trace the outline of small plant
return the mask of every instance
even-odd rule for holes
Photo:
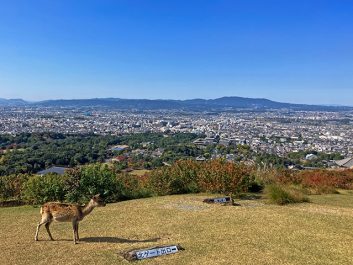
[[[299,189],[291,187],[287,187],[276,184],[271,184],[267,186],[265,190],[271,202],[272,202],[279,205],[284,205],[292,203],[296,203],[309,202],[309,198]]]

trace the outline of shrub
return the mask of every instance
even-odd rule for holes
[[[117,179],[119,190],[117,190],[118,194],[119,200],[125,200],[143,198],[150,197],[154,194],[150,188],[147,184],[148,179],[147,176],[137,176],[129,174],[119,174],[118,176],[117,174]]]
[[[150,184],[154,191],[159,195],[193,193],[202,192],[223,193],[227,194],[232,193],[246,192],[250,186],[254,185],[255,179],[253,173],[253,169],[243,164],[237,164],[220,160],[212,160],[202,164],[192,160],[179,160],[170,167],[166,167],[153,171],[150,175]]]
[[[114,168],[110,168],[106,165],[98,164],[82,166],[81,167],[73,169],[67,171],[67,178],[65,182],[66,200],[73,202],[85,202],[92,196],[99,193],[103,196],[106,202],[114,202],[122,200],[141,198],[152,196],[152,192],[147,185],[148,180],[146,176],[136,176],[128,174],[117,174]]]
[[[252,180],[251,179],[248,185],[248,190],[249,192],[258,193],[262,191],[263,191],[264,187],[263,184],[255,179]]]
[[[102,195],[107,202],[113,202],[119,200],[119,184],[116,178],[116,174],[114,170],[110,169],[107,165],[101,164],[94,164],[92,165],[84,166],[73,169],[67,171],[65,183],[66,199],[72,202],[85,202],[89,199],[94,195],[98,193]]]
[[[213,160],[208,163],[204,164],[200,171],[199,182],[199,186],[201,190],[205,192],[220,193],[226,193],[224,194],[246,192],[251,184],[255,179],[253,175],[253,169],[250,167],[243,164],[237,164],[220,160]]]
[[[4,200],[2,201],[9,200],[21,200],[22,195],[23,191],[22,189],[24,185],[24,183],[28,180],[29,176],[24,174],[17,174],[19,175],[14,175],[4,176],[0,177],[0,200]]]
[[[193,161],[189,160],[179,161],[175,163],[171,169],[170,174],[171,178],[170,187],[171,194],[175,194],[196,193],[200,191],[198,185],[198,177],[199,165]]]
[[[296,172],[286,169],[278,169],[270,168],[268,169],[258,169],[255,174],[256,174],[256,179],[257,179],[262,183],[266,184],[266,185],[274,183],[284,184],[282,185],[292,184],[299,185],[302,181],[302,177],[297,174]]]
[[[194,193],[201,191],[198,184],[198,175],[200,167],[198,163],[190,160],[179,160],[170,167],[166,166],[156,170],[150,173],[149,178],[149,182],[151,189],[155,191],[156,194],[161,195],[173,194]]]
[[[302,181],[303,186],[308,188],[311,192],[315,194],[330,193],[337,193],[336,189],[353,189],[353,170],[340,170],[342,171],[334,170],[312,170],[310,171],[305,171],[298,173]]]
[[[275,178],[276,182],[285,185],[298,185],[302,183],[302,177],[299,175],[294,171],[286,169],[275,170]]]
[[[265,185],[273,183],[276,181],[276,172],[278,172],[274,169],[270,168],[265,169],[261,168],[257,168],[257,169],[254,173],[256,178],[259,182],[264,184]]]
[[[303,192],[298,189],[296,189],[292,187],[287,187],[276,184],[271,184],[267,186],[265,190],[269,197],[270,201],[279,205],[283,205],[293,203],[309,202],[309,199],[303,193]]]
[[[40,176],[36,175],[29,178],[27,182],[24,185],[24,189],[23,193],[24,201],[31,204],[41,204],[48,201],[63,201],[65,197],[64,181],[64,177],[56,174],[46,174],[48,175]]]
[[[353,170],[329,170],[325,169],[300,171],[280,170],[268,169],[266,170],[257,170],[255,174],[256,174],[256,178],[260,180],[260,183],[268,184],[291,185],[297,185],[301,186],[306,189],[310,194],[337,193],[337,189],[353,189]]]
[[[158,195],[165,195],[170,194],[170,184],[171,178],[169,172],[170,169],[168,167],[164,166],[164,167],[152,171],[149,175],[149,185],[152,190]]]

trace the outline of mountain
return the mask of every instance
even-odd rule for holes
[[[27,102],[22,99],[6,99],[0,98],[0,106],[20,106],[28,104]]]
[[[158,100],[141,99],[102,98],[82,99],[72,99],[48,100],[37,102],[30,102],[20,99],[4,99],[0,98],[0,106],[22,106],[26,105],[30,106],[47,107],[88,107],[107,108],[125,110],[174,110],[197,111],[229,111],[244,110],[259,111],[285,109],[299,111],[340,111],[353,110],[353,107],[326,105],[312,105],[285,103],[273,101],[268,99],[260,98],[228,97],[220,97],[222,98],[210,99],[171,100],[156,99]]]
[[[298,110],[333,111],[353,110],[353,107],[337,106],[310,105],[302,104],[295,104],[278,102],[262,98],[227,97],[221,97],[223,98],[211,99],[172,100],[165,100],[131,99],[109,98],[80,99],[66,100],[48,100],[35,103],[36,106],[55,107],[99,107],[119,109],[150,110],[156,110],[160,109],[171,110],[208,111],[219,111],[245,109],[254,110],[285,109]]]
[[[119,109],[136,109],[141,110],[164,109],[173,109],[182,108],[180,101],[174,100],[159,100],[137,99],[131,99],[109,98],[96,98],[92,99],[84,99],[62,100],[49,100],[35,103],[36,105],[48,107],[105,107]]]

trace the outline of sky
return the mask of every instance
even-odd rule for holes
[[[273,99],[277,101],[299,103],[353,105],[353,1],[349,0],[193,0],[74,0],[21,0],[0,0],[0,98],[21,98],[33,101],[48,99],[95,98],[113,97],[126,98],[170,99],[215,98],[226,96],[236,96]]]

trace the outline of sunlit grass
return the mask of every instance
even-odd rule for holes
[[[201,202],[208,195],[188,195],[157,197],[111,204],[103,208],[96,208],[80,225],[80,236],[82,240],[77,246],[72,243],[72,231],[70,223],[54,223],[51,228],[55,241],[51,243],[44,228],[40,231],[38,243],[34,241],[35,227],[40,218],[39,209],[28,206],[8,208],[0,208],[0,245],[1,249],[0,264],[128,264],[120,254],[132,249],[179,243],[186,250],[173,255],[137,262],[139,264],[271,264],[353,264],[353,204],[353,193],[332,195],[318,195],[309,197],[314,202],[284,206],[271,205],[259,200],[236,201],[243,206],[232,206],[210,205]]]

